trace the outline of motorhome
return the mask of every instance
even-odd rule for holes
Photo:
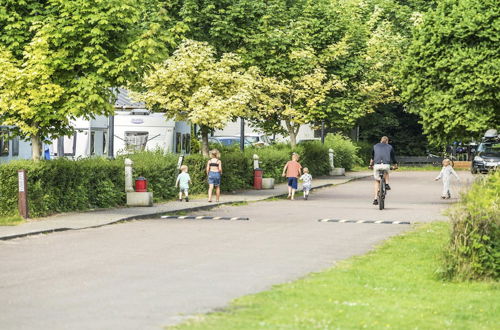
[[[44,158],[60,157],[57,152],[62,151],[64,157],[75,159],[83,157],[96,156],[116,155],[130,152],[148,150],[155,150],[159,149],[168,152],[181,153],[185,154],[190,153],[191,127],[188,122],[178,122],[166,119],[163,113],[155,113],[147,109],[143,103],[132,101],[127,90],[119,88],[116,95],[117,99],[114,106],[115,112],[113,116],[96,116],[92,119],[78,118],[70,122],[75,134],[51,141],[52,143],[43,144]],[[12,127],[0,126],[0,162],[7,162],[14,159],[31,159],[31,144],[27,141],[23,141],[16,138],[9,138],[9,131]]]

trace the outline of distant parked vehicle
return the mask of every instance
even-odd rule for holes
[[[268,136],[261,134],[254,134],[250,135],[245,135],[245,140],[251,141],[252,145],[263,146],[269,146],[271,143],[271,141]]]
[[[477,148],[477,152],[472,162],[471,171],[474,174],[479,172],[484,173],[500,168],[500,136],[496,129],[489,129],[485,134],[482,141]]]
[[[209,137],[208,142],[212,144],[217,144],[221,146],[236,146],[240,144],[240,137],[234,136],[212,136],[214,137]],[[245,139],[244,141],[244,145],[247,146],[252,146],[252,144],[249,140]]]

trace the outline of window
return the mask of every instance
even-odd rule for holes
[[[103,143],[102,148],[104,156],[105,155],[108,153],[107,148],[107,140],[108,134],[107,132],[103,132]]]
[[[90,155],[94,155],[95,153],[95,132],[93,131],[91,132],[90,143]]]
[[[74,135],[70,136],[65,136],[64,139],[64,155],[67,156],[75,156],[77,137],[76,132]]]
[[[9,133],[7,128],[1,128],[0,131],[0,156],[8,156],[9,154]]]
[[[126,150],[134,152],[135,151],[144,151],[148,140],[148,132],[140,131],[134,132],[130,131],[126,131],[128,132],[125,132],[125,146]]]
[[[14,137],[11,141],[12,152],[12,156],[18,156],[19,154],[19,137]]]
[[[185,153],[189,154],[191,151],[191,141],[190,134],[185,134],[183,138],[183,149]]]
[[[182,151],[182,134],[180,133],[176,133],[175,150],[176,153],[181,153]]]

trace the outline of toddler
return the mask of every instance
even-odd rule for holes
[[[443,199],[447,198],[447,199],[451,198],[450,188],[451,176],[454,175],[459,182],[461,180],[460,179],[456,173],[451,165],[451,161],[448,159],[444,159],[442,163],[443,166],[441,171],[439,175],[435,178],[436,181],[442,178],[443,182],[443,189],[441,197]]]
[[[303,174],[300,178],[303,182],[303,186],[302,184],[303,190],[303,194],[304,194],[303,198],[306,200],[308,199],[309,191],[311,190],[312,182],[312,177],[310,173],[309,175],[309,171],[307,167],[303,168]]]
[[[179,201],[182,201],[182,195],[184,192],[186,202],[189,202],[188,194],[189,186],[191,183],[190,175],[188,173],[188,168],[186,165],[182,165],[180,169],[181,169],[181,173],[178,176],[176,182],[176,187],[180,187],[179,194]]]

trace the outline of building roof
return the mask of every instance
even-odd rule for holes
[[[131,99],[129,95],[129,91],[128,90],[124,88],[119,87],[113,90],[117,98],[114,105],[117,109],[127,108],[125,109],[146,109],[146,106],[144,102],[136,102]]]

